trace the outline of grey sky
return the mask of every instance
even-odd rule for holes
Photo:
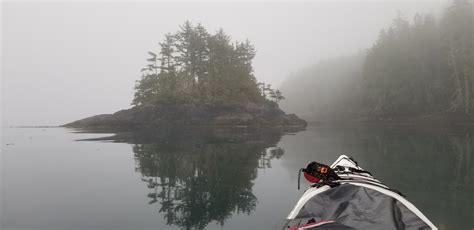
[[[256,79],[278,85],[292,72],[321,59],[348,54],[371,47],[381,29],[389,25],[400,9],[408,19],[416,12],[438,14],[446,2],[433,0],[420,2],[394,1],[301,2],[221,3],[211,2],[207,3],[113,2],[85,2],[81,3],[53,2],[20,3],[2,2],[1,31],[2,125],[57,125],[96,114],[113,112],[129,107],[133,96],[133,87],[135,80],[139,79],[141,66],[145,65],[146,51],[156,50],[165,33],[174,31],[186,20],[196,23],[201,22],[211,33],[221,27],[235,40],[249,39],[256,47],[257,53],[254,63]]]

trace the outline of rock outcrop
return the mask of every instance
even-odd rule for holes
[[[172,104],[164,105],[146,105],[136,106],[129,109],[119,111],[113,114],[105,114],[93,116],[63,125],[64,127],[79,128],[143,128],[171,126],[204,127],[232,127],[275,128],[304,129],[308,123],[294,114],[287,114],[280,109],[276,103],[271,102],[267,102],[263,104],[250,103],[245,105],[233,106],[193,105],[176,105]]]

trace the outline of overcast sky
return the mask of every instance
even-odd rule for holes
[[[249,39],[255,46],[257,50],[254,66],[257,79],[278,86],[291,73],[321,59],[350,54],[371,47],[381,29],[388,26],[400,9],[407,18],[411,18],[415,12],[439,14],[446,3],[442,1],[351,1],[301,2],[221,3],[211,2],[207,3],[113,2],[45,2],[27,3],[1,2],[1,31],[2,125],[57,125],[96,114],[109,113],[129,107],[132,99],[134,82],[139,79],[141,68],[145,65],[146,51],[156,50],[165,33],[174,32],[186,20],[196,23],[201,22],[211,33],[221,27],[235,40]]]

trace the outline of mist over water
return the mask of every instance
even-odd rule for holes
[[[310,126],[308,130],[294,135],[284,135],[277,133],[238,133],[219,130],[206,130],[124,133],[111,138],[110,134],[76,133],[69,129],[56,128],[40,129],[3,128],[4,142],[11,144],[2,146],[3,161],[2,202],[2,229],[30,228],[39,229],[119,229],[142,228],[177,229],[274,229],[283,227],[285,218],[303,191],[296,190],[297,170],[313,160],[329,164],[341,154],[351,155],[366,169],[388,185],[400,191],[438,226],[447,229],[468,229],[473,226],[471,215],[474,211],[471,197],[474,179],[472,151],[473,139],[471,132],[461,129],[448,131],[442,130],[426,132],[386,127],[320,127]],[[97,140],[78,141],[93,138]]]
[[[362,167],[388,186],[402,193],[440,229],[474,229],[474,115],[474,13],[472,0],[386,1],[246,2],[1,2],[1,54],[0,229],[77,230],[108,229],[283,229],[286,217],[305,190],[297,190],[298,171],[314,160],[329,165],[342,154],[354,157]]]
[[[135,81],[140,79],[140,69],[144,66],[148,51],[156,51],[164,35],[173,31],[186,20],[196,23],[202,23],[212,34],[221,27],[235,40],[243,41],[247,38],[255,45],[257,52],[254,62],[255,76],[259,82],[264,82],[278,88],[291,73],[324,59],[345,55],[369,48],[375,41],[380,30],[390,25],[399,10],[409,19],[416,13],[439,13],[447,3],[443,1],[411,1],[309,2],[221,3],[85,2],[81,3],[55,2],[6,2],[2,3],[2,125],[59,125],[92,115],[112,112],[129,107],[132,100]]]

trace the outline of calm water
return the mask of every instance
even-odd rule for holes
[[[239,133],[227,131],[197,130],[125,133],[111,139],[107,133],[77,133],[73,130],[60,128],[3,128],[1,148],[1,229],[82,229],[280,229],[286,216],[303,192],[297,190],[297,170],[314,160],[329,164],[341,154],[351,155],[365,168],[392,187],[401,191],[441,229],[474,229],[474,134],[467,131],[421,130],[394,128],[352,128],[310,127],[305,131],[289,135],[277,133]]]

